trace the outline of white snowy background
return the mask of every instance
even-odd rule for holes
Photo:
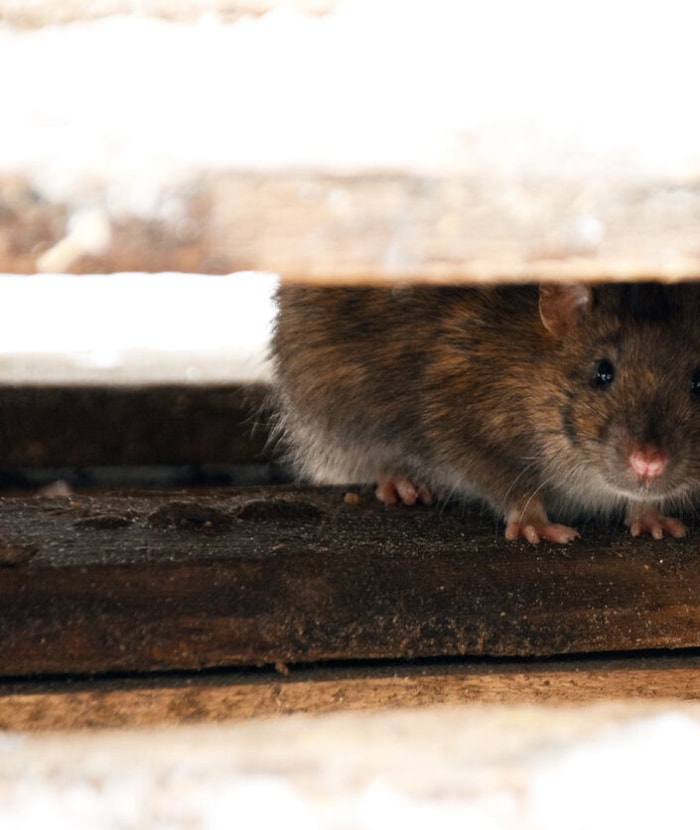
[[[0,169],[29,172],[40,192],[57,201],[92,207],[104,200],[110,212],[124,210],[148,217],[175,209],[164,194],[175,182],[199,169],[263,169],[287,168],[468,170],[504,161],[520,170],[544,171],[617,159],[623,172],[694,177],[700,174],[700,117],[694,104],[700,60],[696,41],[700,9],[684,0],[592,0],[576,4],[545,0],[344,0],[324,16],[304,15],[288,7],[227,23],[204,13],[196,23],[159,20],[134,14],[29,30],[0,27],[3,129],[0,145]]]

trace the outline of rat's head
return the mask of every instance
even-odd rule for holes
[[[560,411],[562,434],[581,462],[580,470],[593,485],[626,499],[648,501],[682,497],[700,486],[700,285],[663,286],[655,283],[601,285],[595,288],[581,285],[544,285],[540,291],[540,314],[544,326],[556,341],[562,374],[563,396]]]

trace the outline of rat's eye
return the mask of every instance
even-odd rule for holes
[[[700,400],[700,369],[696,369],[693,373],[691,377],[690,389],[692,397],[697,400]]]
[[[597,362],[595,366],[594,383],[597,387],[604,387],[609,385],[615,380],[615,368],[611,362],[605,358]],[[700,372],[698,375],[698,379],[700,382]]]

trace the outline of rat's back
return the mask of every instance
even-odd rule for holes
[[[278,314],[272,345],[279,434],[296,469],[307,478],[318,483],[368,483],[379,479],[383,465],[394,467],[396,458],[404,457],[407,468],[421,456],[423,440],[417,411],[418,387],[430,335],[426,325],[425,301],[419,290],[366,287],[318,287],[286,283],[278,290]]]

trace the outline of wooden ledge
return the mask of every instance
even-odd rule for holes
[[[700,688],[700,654],[696,652],[540,660],[456,660],[333,664],[291,668],[286,674],[271,670],[237,669],[209,672],[129,676],[11,680],[0,683],[0,728],[5,731],[43,732],[85,729],[162,727],[191,723],[231,722],[291,715],[426,709],[436,707],[448,711],[454,707],[495,705],[557,707],[617,702],[622,713],[624,708],[697,701]]]
[[[0,410],[3,414],[0,436],[0,473],[14,467],[67,467],[156,465],[264,463],[270,461],[268,418],[262,411],[267,389],[263,384],[193,385],[172,384],[151,386],[0,386]]]
[[[205,667],[278,665],[331,660],[396,659],[461,655],[510,657],[689,648],[700,646],[700,566],[698,528],[686,540],[633,540],[619,527],[583,526],[584,538],[567,547],[505,543],[494,521],[475,509],[387,509],[368,496],[357,504],[347,503],[338,489],[267,488],[229,491],[101,495],[69,499],[4,498],[0,503],[0,613],[0,673],[5,676],[198,669]]]

